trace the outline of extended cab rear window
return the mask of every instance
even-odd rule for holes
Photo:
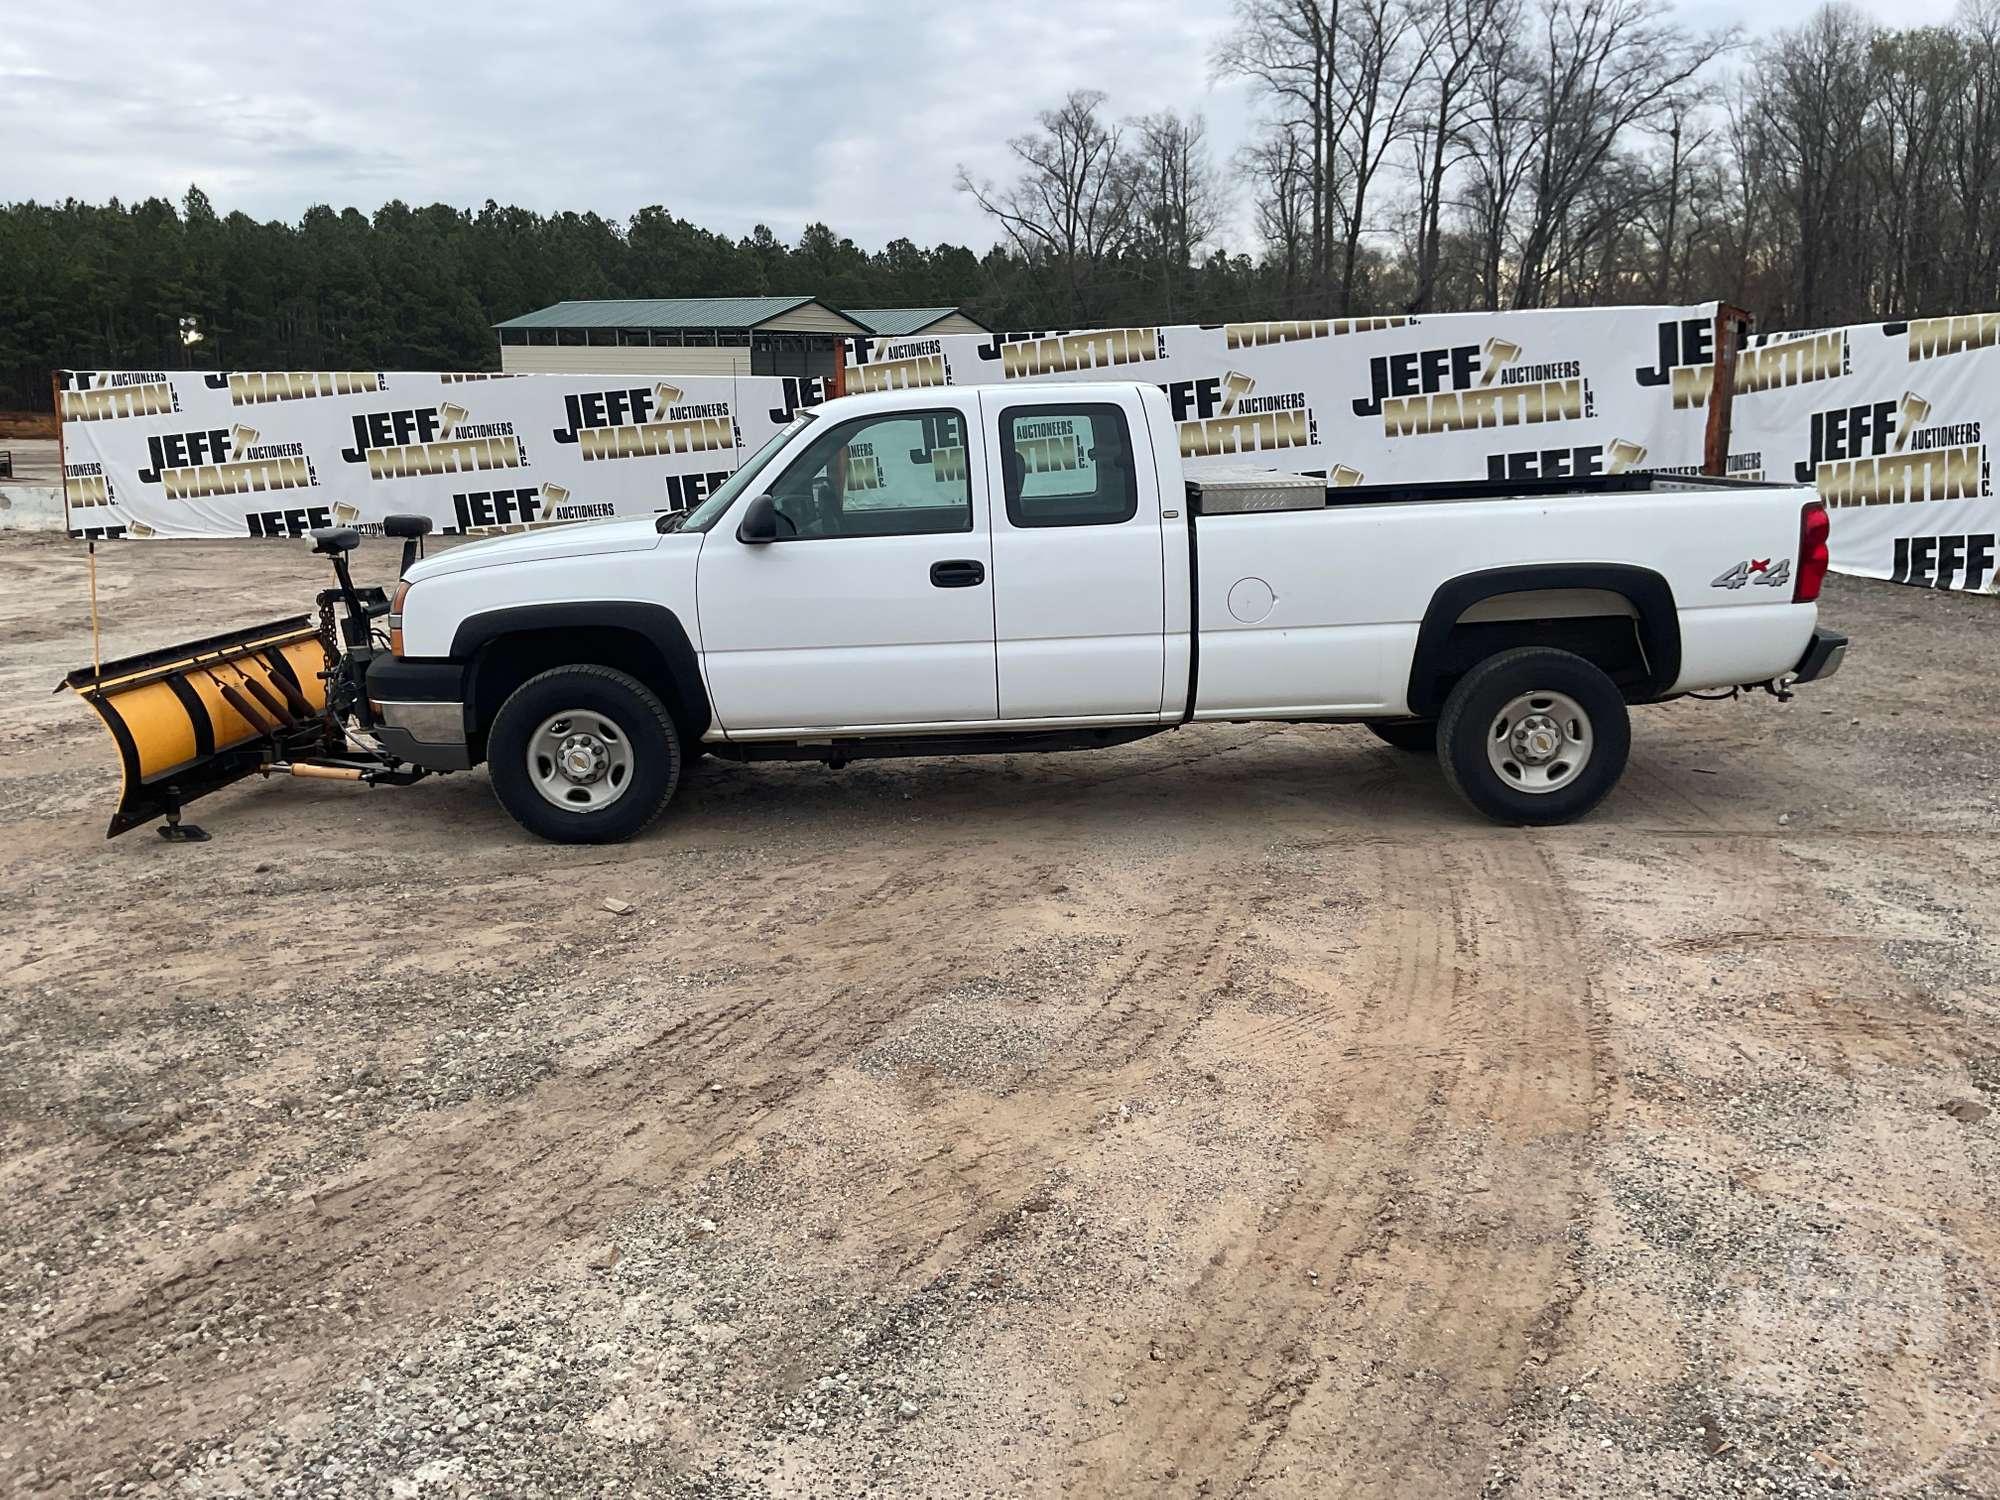
[[[1124,411],[1108,402],[1003,409],[998,422],[1007,516],[1015,528],[1118,524],[1132,519],[1137,512],[1137,488],[1132,445]]]

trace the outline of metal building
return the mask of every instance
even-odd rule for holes
[[[568,300],[497,324],[502,372],[662,375],[830,375],[834,369],[836,340],[851,336],[987,331],[955,307],[841,312],[807,296]]]
[[[910,336],[926,334],[987,334],[993,331],[955,307],[923,308],[846,309],[845,315],[866,325],[871,333],[882,336]]]

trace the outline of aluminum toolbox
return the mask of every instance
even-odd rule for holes
[[[1187,481],[1189,501],[1198,514],[1211,515],[1324,508],[1328,500],[1326,479],[1242,466],[1207,468],[1200,478]]]

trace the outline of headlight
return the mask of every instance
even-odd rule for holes
[[[392,598],[388,617],[390,636],[390,648],[393,655],[400,658],[404,655],[403,624],[403,609],[406,596],[411,586],[410,582],[406,580],[399,582]]]

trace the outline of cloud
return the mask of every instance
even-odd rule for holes
[[[1169,108],[1207,112],[1219,162],[1249,136],[1256,108],[1243,84],[1210,81],[1208,56],[1232,17],[1226,0],[1018,0],[1002,5],[845,0],[682,0],[660,8],[603,0],[529,6],[513,0],[352,0],[341,7],[250,7],[213,0],[109,1],[84,9],[31,6],[10,20],[0,47],[0,152],[10,167],[1,189],[14,198],[175,198],[198,181],[221,209],[291,219],[315,201],[370,210],[389,199],[474,206],[488,198],[542,210],[593,210],[618,219],[649,203],[732,235],[763,221],[788,240],[815,219],[873,249],[896,237],[987,245],[995,236],[975,207],[951,187],[960,163],[981,179],[1009,175],[1008,141],[1073,88],[1102,88],[1119,117]],[[1809,0],[1780,0],[1770,25],[1802,18]],[[1683,14],[1698,25],[1720,10],[1719,0],[1693,0]],[[1911,0],[1944,12],[1951,0]]]

